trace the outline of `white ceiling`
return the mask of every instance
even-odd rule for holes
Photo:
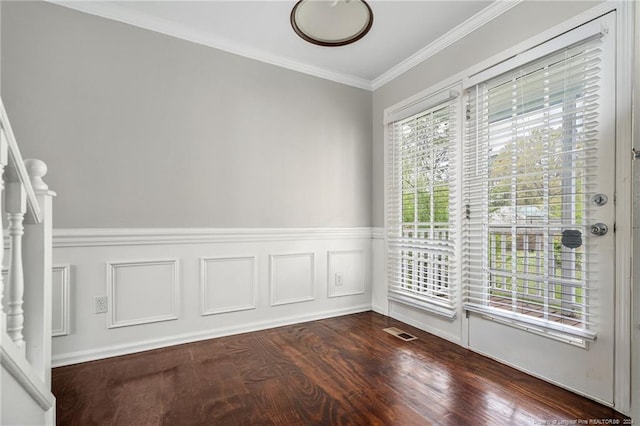
[[[52,0],[57,4],[196,42],[266,62],[367,89],[376,88],[515,5],[519,1],[439,0],[368,0],[374,15],[373,28],[364,38],[351,45],[339,47],[322,47],[305,42],[295,34],[290,25],[290,13],[297,0],[254,1],[234,0],[185,1],[76,1]]]

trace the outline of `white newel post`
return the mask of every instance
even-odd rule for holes
[[[24,322],[24,312],[23,308],[24,294],[24,282],[22,248],[22,239],[24,232],[23,222],[26,211],[26,192],[14,168],[10,166],[6,169],[5,207],[7,214],[9,242],[9,267],[8,284],[6,290],[7,302],[7,333],[24,355],[25,351],[25,342],[23,334]]]
[[[41,223],[27,223],[24,241],[24,252],[25,260],[29,266],[25,271],[25,281],[27,285],[25,291],[25,310],[27,314],[25,322],[25,338],[28,343],[27,350],[27,359],[34,368],[45,384],[50,390],[51,377],[52,279],[52,200],[55,194],[42,179],[47,174],[47,166],[43,161],[35,159],[25,159],[25,165],[37,198],[40,207],[42,219]]]

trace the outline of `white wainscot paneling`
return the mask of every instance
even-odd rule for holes
[[[54,239],[54,265],[70,265],[70,334],[52,339],[53,365],[61,366],[206,339],[371,310],[371,228],[354,228],[190,229],[145,229],[57,230]],[[362,266],[364,262],[364,293],[341,297],[328,297],[328,270],[343,270],[343,287],[332,294],[355,289],[362,280],[351,273]],[[107,296],[107,313],[95,313],[95,297]],[[343,262],[356,262],[353,270]],[[333,263],[329,269],[329,252]]]
[[[62,265],[52,267],[52,337],[63,336],[70,334],[70,265]]]
[[[256,283],[256,257],[226,257],[222,258],[200,258],[201,278],[201,315],[208,315],[252,309],[256,307],[257,288]]]
[[[328,265],[327,269],[328,283],[328,297],[335,297],[360,294],[365,293],[364,254],[363,250],[342,250],[338,251],[328,251]]]
[[[178,261],[175,259],[165,260],[115,262],[107,262],[107,289],[109,297],[109,304],[108,327],[112,328],[178,319],[179,294],[178,289]]]
[[[69,335],[70,331],[70,265],[52,266],[52,337],[64,336]],[[8,270],[3,268],[1,274],[6,289],[8,281]],[[2,299],[4,312],[7,312],[7,296]]]
[[[272,306],[301,302],[314,300],[315,274],[315,258],[313,253],[297,253],[295,254],[286,254],[270,255],[270,279],[271,301]]]

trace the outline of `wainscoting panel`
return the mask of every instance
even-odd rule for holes
[[[65,333],[52,340],[53,366],[60,366],[189,342],[370,310],[372,293],[371,260],[372,228],[316,228],[214,229],[74,229],[54,230],[54,265],[72,265],[68,309],[69,324]],[[107,312],[96,313],[96,298],[107,298]],[[334,286],[335,272],[341,273],[342,286]],[[60,270],[55,282],[64,281]]]
[[[110,303],[109,328],[129,326],[169,320],[174,320],[178,318],[178,287],[177,260],[170,260],[133,261],[125,262],[107,262],[107,287]]]
[[[314,253],[300,253],[296,254],[270,255],[271,278],[270,282],[271,296],[271,306],[310,301],[314,299],[314,284],[315,282]]]
[[[257,287],[256,282],[256,257],[224,257],[222,258],[204,258],[200,260],[201,266],[202,315],[208,315],[252,309],[256,308]]]
[[[336,297],[360,294],[363,294],[365,290],[364,275],[365,277],[364,264],[364,252],[361,250],[348,250],[346,251],[330,251],[328,254],[328,297]]]
[[[52,269],[52,336],[55,337],[68,335],[70,331],[70,265],[54,266]]]

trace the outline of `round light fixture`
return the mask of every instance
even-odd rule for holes
[[[295,32],[302,38],[311,43],[322,46],[343,46],[354,42],[365,36],[372,26],[373,20],[372,10],[364,0],[300,0],[293,8],[290,18],[291,24]]]

